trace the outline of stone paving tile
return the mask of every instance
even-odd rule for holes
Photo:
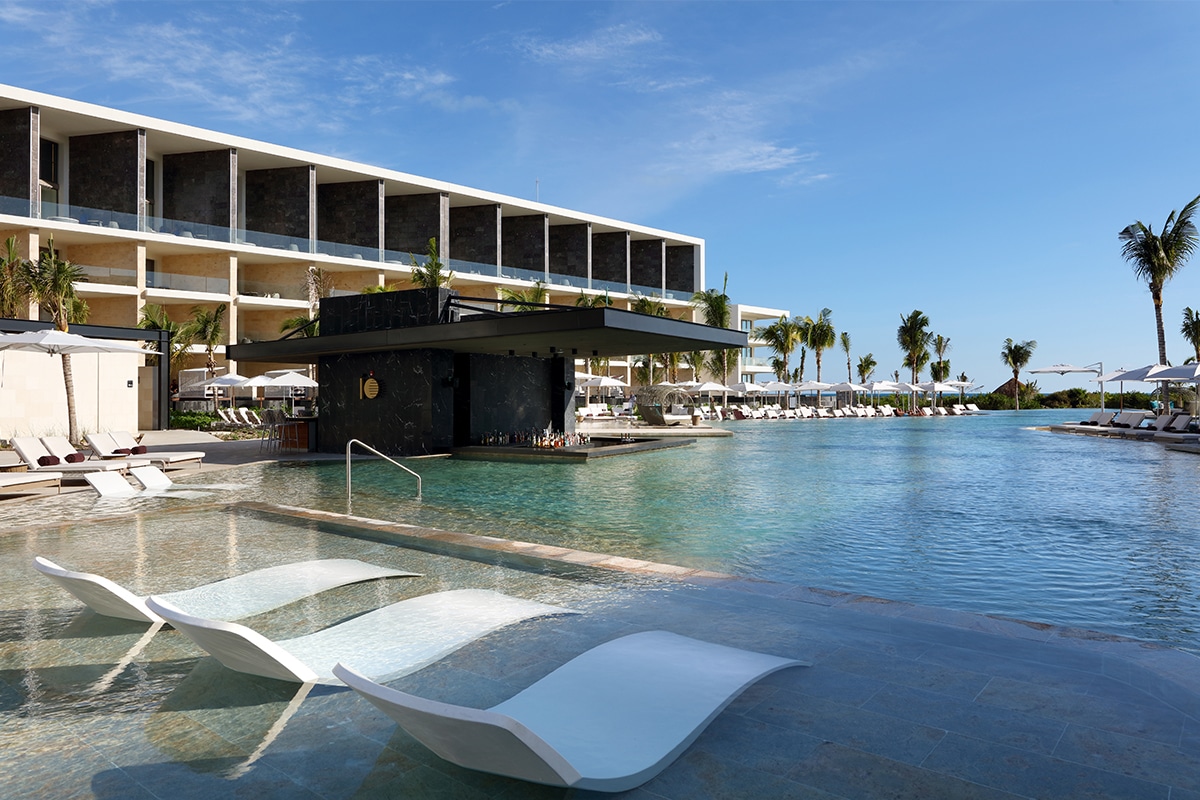
[[[1047,686],[1082,694],[1093,684],[1097,676],[1093,673],[1051,664],[1037,663],[956,646],[936,645],[929,648],[921,657],[921,661],[950,667],[970,670],[997,677],[1002,677],[1043,686]]]
[[[790,771],[790,777],[800,783],[820,788],[851,800],[874,800],[881,797],[890,800],[1015,800],[1018,796],[952,776],[942,774],[831,742],[824,742]]]
[[[875,678],[884,681],[937,692],[944,695],[968,699],[976,697],[988,683],[989,675],[964,670],[943,667],[925,662],[891,658],[882,654],[850,648],[843,648],[821,662],[823,667]]]
[[[1054,753],[1057,757],[1141,779],[1200,792],[1200,750],[1188,746],[1176,747],[1105,731],[1070,725]]]
[[[835,800],[838,796],[812,786],[806,786],[796,782],[747,767],[734,761],[719,758],[704,750],[693,748],[687,751],[670,767],[642,787],[650,794],[673,800],[758,800],[765,798],[808,800]]]
[[[888,685],[872,697],[862,708],[977,738],[1048,755],[1053,752],[1067,726],[1063,723],[1028,714],[985,705],[914,688]]]
[[[786,670],[774,673],[755,685],[779,686],[853,706],[861,706],[883,687],[888,684],[881,677],[843,671],[822,660],[803,670]]]
[[[1136,798],[1140,800],[1167,800],[1169,792],[1168,786],[1135,779],[1116,773],[1056,758],[1007,747],[951,733],[936,747],[922,765],[926,768],[1028,797],[1051,798],[1058,800],[1094,800],[1098,798]]]
[[[818,739],[827,740],[908,763],[919,764],[945,735],[942,730],[794,691],[782,689],[746,713],[746,717],[784,728],[798,730]]]
[[[809,755],[821,744],[821,740],[797,730],[785,728],[735,714],[730,714],[727,709],[707,728],[692,747],[708,753],[717,759],[729,759],[752,769],[778,776],[786,776],[798,761]]]
[[[1003,678],[994,678],[976,700],[981,703],[1036,714],[1050,718],[1166,743],[1173,745],[1179,742],[1186,717],[1175,710],[1162,705],[1157,707],[1104,700]]]

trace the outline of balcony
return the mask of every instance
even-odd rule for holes
[[[213,294],[228,296],[230,285],[228,278],[205,277],[201,276],[153,271],[146,274],[146,289],[164,289],[183,292]]]
[[[129,269],[79,264],[75,264],[86,277],[88,282],[95,284],[103,284],[132,287],[137,286],[137,274],[135,269]]]

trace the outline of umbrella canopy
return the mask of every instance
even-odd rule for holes
[[[676,384],[676,387],[686,390],[691,390],[698,386],[702,385],[702,382],[695,380],[688,380]]]
[[[778,381],[772,381],[762,386],[763,391],[770,393],[785,393],[793,391],[794,387],[790,384]]]
[[[273,385],[274,378],[266,375],[259,375],[251,378],[245,379],[239,385],[240,387],[245,388],[261,387]]]
[[[60,354],[93,353],[136,353],[158,355],[158,351],[141,348],[121,341],[86,337],[52,329],[14,334],[0,334],[0,350],[9,350],[43,352],[53,355]]]
[[[1121,375],[1128,371],[1122,368],[1099,376],[1092,381],[1102,383],[1118,380]]]
[[[1165,379],[1157,377],[1158,374],[1169,369],[1169,367],[1159,364],[1146,365],[1148,366],[1125,371],[1120,373],[1110,379],[1122,382],[1128,381],[1151,382],[1157,382]]]
[[[264,385],[275,387],[310,388],[316,388],[320,386],[318,382],[301,373],[295,372],[288,372],[272,379],[269,383]]]
[[[690,392],[694,394],[712,393],[716,392],[727,393],[731,390],[723,385],[712,381],[708,381],[700,384],[689,389]]]
[[[891,381],[875,381],[867,385],[868,390],[872,392],[889,392],[906,391],[898,384]]]
[[[628,388],[628,384],[616,378],[608,376],[600,376],[586,381],[581,385],[586,388]]]
[[[832,391],[843,392],[858,392],[869,391],[868,387],[848,382],[840,382],[829,387]]]
[[[202,387],[213,386],[240,387],[244,386],[249,379],[236,373],[230,373],[223,375],[214,377],[197,383],[192,385]]]
[[[811,380],[797,384],[795,388],[800,391],[820,391],[828,389],[832,387],[832,384]]]
[[[1172,367],[1159,372],[1154,375],[1154,380],[1166,380],[1184,382],[1200,382],[1200,362],[1193,362],[1193,363]]]
[[[924,392],[956,392],[959,388],[958,383],[940,382],[927,382],[918,385],[919,389]]]
[[[1055,364],[1051,366],[1028,370],[1028,372],[1036,374],[1047,374],[1052,373],[1062,375],[1070,373],[1097,372],[1094,367],[1081,367],[1068,364]]]
[[[580,383],[598,376],[587,372],[578,372],[578,371],[574,373],[576,382]]]
[[[765,391],[764,387],[754,383],[739,382],[728,387],[730,391],[740,394],[744,394],[761,393]]]

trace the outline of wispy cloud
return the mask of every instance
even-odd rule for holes
[[[636,50],[646,45],[660,43],[663,37],[654,29],[632,24],[620,24],[611,26],[574,38],[556,41],[527,37],[519,39],[516,43],[518,49],[535,60],[544,63],[577,64],[581,65],[603,63],[627,57]]]

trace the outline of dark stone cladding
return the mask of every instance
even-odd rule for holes
[[[163,217],[167,218],[222,227],[230,227],[236,216],[231,208],[233,164],[234,152],[228,149],[167,154],[162,156],[162,189]]]
[[[448,350],[418,349],[365,353],[350,353],[320,358],[319,363],[319,404],[318,449],[323,452],[341,452],[350,439],[356,438],[389,455],[409,456],[444,452],[454,445],[454,389],[449,377],[453,371],[454,354]],[[362,385],[369,376],[380,385],[376,398],[367,398]]]
[[[593,234],[592,241],[592,264],[591,277],[594,279],[624,283],[628,282],[629,247],[629,235],[625,232],[606,232]]]
[[[0,111],[0,153],[4,154],[0,161],[0,196],[27,200],[32,197],[31,182],[36,179],[36,170],[32,162],[32,143],[34,131],[34,110],[28,107]]]
[[[456,290],[442,289],[419,289],[321,298],[320,305],[321,335],[327,336],[385,330],[457,321],[457,309],[446,309],[446,300],[459,294]]]
[[[438,237],[441,226],[441,210],[442,196],[441,193],[385,196],[385,222],[384,247],[388,250],[423,254],[427,252],[429,239]]]
[[[248,230],[306,239],[310,237],[310,167],[305,165],[290,167],[245,171],[245,226]]]
[[[72,205],[137,215],[140,206],[139,185],[144,166],[139,159],[139,130],[127,130],[115,132],[70,137],[69,161],[70,201]]]
[[[660,239],[653,240],[636,240],[630,242],[630,282],[635,285],[657,288],[663,286],[664,268],[664,242]]]
[[[696,291],[695,276],[695,247],[690,245],[667,246],[666,279],[667,290],[690,292]]]
[[[559,274],[587,278],[589,244],[588,240],[589,226],[585,223],[566,225],[551,225],[549,236],[550,258],[550,272]]]
[[[506,266],[536,271],[545,271],[547,259],[547,216],[543,214],[504,217],[501,224],[502,252],[501,263]]]
[[[450,243],[450,258],[490,265],[498,265],[499,207],[495,204],[473,206],[451,207],[449,217]]]
[[[317,188],[317,236],[319,240],[377,249],[382,245],[379,226],[380,218],[380,186],[377,180],[321,184]]]

